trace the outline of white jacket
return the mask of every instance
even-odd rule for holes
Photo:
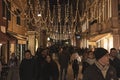
[[[78,53],[73,53],[71,56],[70,60],[71,62],[76,59],[79,61],[77,62],[81,62],[81,58]]]

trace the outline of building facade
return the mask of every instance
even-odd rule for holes
[[[99,47],[103,47],[109,50],[110,48],[115,47],[117,49],[119,49],[120,47],[120,35],[119,31],[120,29],[119,24],[120,26],[119,21],[119,7],[120,1],[118,0],[85,0],[87,1],[83,3],[83,7],[85,7],[84,11],[83,9],[83,14],[81,18],[82,25],[81,23],[81,25],[82,33],[81,33],[83,37],[81,42],[81,46],[92,48]],[[84,45],[85,43],[86,45],[86,46]]]
[[[0,14],[0,57],[2,58],[4,63],[7,63],[10,57],[11,53],[15,53],[19,59],[22,58],[23,53],[24,51],[27,47],[27,41],[26,36],[27,28],[22,14],[19,13],[21,13],[21,9],[16,2],[8,0],[0,0],[0,11],[1,9]]]

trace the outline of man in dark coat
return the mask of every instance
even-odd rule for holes
[[[94,52],[96,60],[96,62],[92,65],[91,65],[87,68],[83,74],[83,79],[81,80],[117,80],[116,71],[113,67],[109,65],[109,55],[107,50],[103,48],[97,48]]]
[[[48,55],[47,51],[48,53],[47,48],[41,48],[41,49],[38,54],[39,54],[36,61],[37,61],[37,67],[38,65],[37,70],[37,80],[49,80],[49,76],[47,75],[49,75],[49,71],[47,70],[49,70],[45,59],[46,59],[47,54]]]
[[[34,69],[38,69],[36,67],[35,61],[32,57],[31,52],[30,50],[26,50],[25,53],[25,57],[22,61],[20,65],[19,71],[20,79],[21,80],[36,80],[36,70]]]
[[[59,57],[58,61],[60,65],[60,80],[62,80],[63,77],[64,79],[65,80],[66,80],[67,71],[68,67],[69,59],[69,54],[65,46],[62,51],[59,53],[59,55],[58,59]],[[64,75],[63,76],[63,74],[64,74]]]
[[[115,68],[117,73],[117,77],[120,78],[120,59],[117,58],[117,50],[115,48],[111,48],[110,51],[110,65],[111,65]]]

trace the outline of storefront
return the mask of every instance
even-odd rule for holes
[[[109,33],[105,33],[107,34],[100,34],[90,38],[90,41],[89,39],[88,45],[92,47],[92,48],[101,47],[102,47],[108,50],[109,52],[110,48],[113,48],[113,35]]]
[[[18,39],[18,41],[16,47],[16,52],[19,59],[20,60],[22,60],[23,59],[25,50],[29,49],[28,48],[28,44],[26,39]]]
[[[8,51],[9,53],[8,48],[8,39],[9,39],[7,35],[1,31],[0,32],[0,57],[2,61],[2,62],[7,63],[8,59]]]
[[[14,52],[19,60],[22,60],[24,55],[23,55],[25,51],[26,49],[27,51],[27,42],[26,37],[19,35],[10,33],[12,34],[9,36],[14,36],[10,38],[12,39],[9,41],[9,45],[10,51],[9,49],[10,53],[9,58],[12,52],[13,53]]]

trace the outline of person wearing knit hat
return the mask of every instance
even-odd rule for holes
[[[81,80],[99,80],[97,79],[102,80],[118,80],[116,75],[116,71],[115,68],[110,65],[109,64],[109,54],[107,50],[103,48],[96,48],[94,52],[93,52],[95,56],[96,60],[96,62],[92,65],[87,68],[84,72],[83,75],[83,79]]]
[[[96,60],[98,60],[104,56],[104,55],[108,54],[108,51],[106,49],[102,48],[96,48],[94,52],[94,53]]]

